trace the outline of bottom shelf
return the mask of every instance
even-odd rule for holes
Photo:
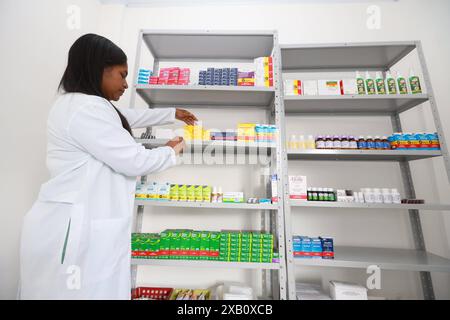
[[[421,251],[405,249],[366,248],[360,247],[335,247],[335,259],[313,259],[295,258],[294,260],[296,265],[307,266],[337,267],[356,268],[366,268],[372,265],[376,265],[382,269],[387,270],[421,271],[436,272],[450,272],[450,260],[440,256],[430,253]]]
[[[270,269],[275,270],[280,269],[279,263],[259,263],[231,262],[214,261],[202,260],[193,260],[181,260],[159,259],[131,259],[131,265],[138,265],[161,266],[186,267],[220,268],[247,269]]]

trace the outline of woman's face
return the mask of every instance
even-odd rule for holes
[[[101,87],[102,92],[108,100],[118,101],[128,87],[127,83],[126,78],[128,74],[128,68],[127,63],[123,65],[117,65],[108,67],[104,69]]]

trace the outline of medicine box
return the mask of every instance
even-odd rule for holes
[[[276,174],[273,174],[271,177],[271,183],[272,203],[274,203],[278,202],[278,179]]]
[[[356,79],[352,78],[350,79],[344,79],[340,81],[341,94],[344,95],[356,95],[357,93],[357,86]]]
[[[289,176],[289,187],[290,199],[295,200],[307,201],[307,177],[305,176]]]
[[[223,195],[223,202],[226,203],[240,203],[244,202],[244,196],[243,192],[224,192]]]
[[[340,84],[339,80],[318,80],[318,89],[319,95],[328,96],[339,96],[341,95]]]
[[[318,84],[317,80],[305,80],[302,82],[303,86],[303,95],[308,96],[314,96],[318,95]]]
[[[367,288],[356,284],[333,281],[330,281],[330,295],[333,300],[368,300],[367,293]]]

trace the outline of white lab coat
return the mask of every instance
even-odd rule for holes
[[[130,239],[136,177],[164,170],[176,164],[176,154],[170,146],[149,150],[138,144],[122,126],[119,116],[108,101],[100,97],[77,93],[69,93],[59,97],[52,108],[48,120],[48,138],[47,165],[52,178],[41,186],[38,198],[24,219],[21,242],[19,298],[24,299],[130,299],[130,266],[131,248]],[[132,128],[145,127],[173,122],[175,118],[175,108],[162,109],[121,109]]]

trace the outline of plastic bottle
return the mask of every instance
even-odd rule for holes
[[[316,147],[316,145],[315,140],[313,135],[308,135],[305,143],[305,148],[308,149],[315,149]]]
[[[372,95],[376,94],[375,82],[373,78],[371,78],[370,74],[367,70],[366,75],[365,83],[366,85],[366,90],[368,95]]]
[[[323,201],[324,197],[323,196],[323,189],[321,188],[317,188],[317,201]]]
[[[385,188],[383,188],[382,191],[383,203],[388,204],[394,203],[393,202],[392,195],[389,189]]]
[[[312,189],[313,188],[309,187],[307,189],[307,201],[312,201]]]
[[[346,150],[350,149],[350,141],[348,136],[342,136],[341,139],[341,145],[342,149],[348,149]]]
[[[400,194],[397,189],[391,189],[392,201],[392,202],[397,204],[401,203],[401,198]]]
[[[400,72],[398,72],[397,75],[397,82],[399,94],[408,94],[408,88],[406,79],[402,76]]]
[[[363,189],[364,199],[366,203],[374,203],[374,194],[371,188],[365,188]]]
[[[364,79],[358,71],[357,70],[356,74],[357,90],[359,95],[364,95],[368,94],[366,92],[365,81]]]
[[[361,135],[358,139],[357,144],[357,148],[362,150],[366,150],[368,147],[367,148],[367,143],[366,139],[362,136]]]
[[[289,149],[297,149],[298,145],[297,143],[297,139],[296,135],[292,135],[290,136],[289,145]]]
[[[316,149],[325,149],[325,138],[324,140],[323,136],[319,136],[316,138],[315,145]]]
[[[410,69],[409,83],[410,85],[412,95],[413,94],[421,94],[422,92],[422,90],[419,77],[416,75],[415,74],[413,69]]]
[[[387,93],[391,95],[394,95],[398,94],[397,86],[396,81],[392,75],[390,71],[389,70],[386,74],[386,81]]]
[[[383,203],[383,199],[381,191],[379,188],[374,188],[373,191],[374,199],[374,203]]]
[[[312,201],[318,201],[318,195],[317,188],[312,188]]]
[[[335,202],[336,200],[336,195],[334,189],[331,188],[327,190],[329,190],[329,201],[331,201]]]
[[[331,136],[327,135],[325,141],[325,148],[328,149],[333,149],[333,140]]]
[[[376,72],[376,79],[375,77],[376,88],[377,94],[384,95],[386,94],[386,89],[385,82],[384,80],[381,72]]]
[[[384,136],[381,138],[383,149],[386,150],[390,150],[391,148],[390,143],[387,137],[388,136]]]
[[[384,145],[381,138],[379,137],[381,136],[375,136],[374,142],[375,144],[375,149],[379,150],[383,150],[384,146]]]
[[[354,136],[349,136],[349,149],[354,149],[352,150],[358,149],[357,141],[356,140]]]
[[[342,147],[341,139],[339,135],[338,137],[337,135],[333,137],[333,149],[341,149]]]
[[[306,149],[306,144],[305,137],[304,135],[300,135],[297,141],[297,147],[298,149],[302,149],[302,150]]]
[[[372,136],[368,136],[366,140],[367,142],[367,149],[370,150],[374,150],[375,148],[375,142]]]

